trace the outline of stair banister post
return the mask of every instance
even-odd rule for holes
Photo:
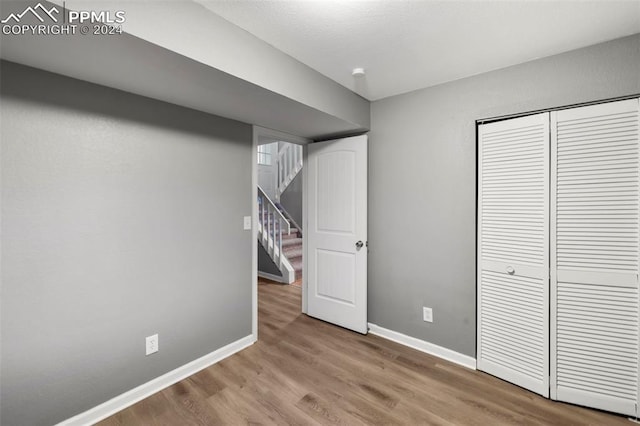
[[[279,190],[281,183],[281,179],[282,173],[281,168],[280,157],[278,157],[277,172],[277,177],[276,181],[277,185],[276,186],[277,190]]]
[[[278,167],[280,171],[279,176],[279,183],[278,188],[281,188],[284,182],[286,174],[285,173],[285,161],[284,163],[285,154],[286,150],[281,150],[279,154],[278,163]]]
[[[271,239],[272,255],[275,256],[276,240],[276,225],[275,221],[276,217],[273,207],[271,207],[271,215],[270,219],[271,233]]]
[[[266,202],[263,206],[262,228],[262,233],[264,242],[267,243],[267,249],[268,247],[268,231],[265,225],[266,225],[265,218],[265,214],[268,214]],[[264,201],[264,195],[263,197],[263,203]]]
[[[290,171],[290,152],[288,144],[285,153],[285,177],[284,181],[285,183],[288,179],[288,178]]]
[[[288,182],[287,181],[288,176],[289,178],[289,145],[287,145],[287,149],[284,150],[284,179],[282,183]]]
[[[267,245],[268,243],[269,253],[272,257],[273,255],[273,242],[271,238],[271,233],[272,235],[271,229],[272,225],[271,220],[271,206],[267,206],[267,228],[268,232],[267,234],[268,236]]]
[[[277,223],[275,214],[274,213],[273,220],[273,225],[272,223],[273,229],[273,238],[272,236],[273,242],[273,251],[274,259],[276,259],[277,238]]]
[[[287,175],[286,166],[286,146],[284,150],[283,148],[281,159],[280,157],[282,167],[281,186],[281,188],[284,184],[286,180]]]
[[[278,261],[279,269],[283,268],[282,267],[282,257],[283,253],[282,252],[282,219],[280,218],[277,220],[279,221],[278,240],[279,250]]]
[[[263,215],[263,200],[259,190],[258,192],[258,214],[259,212],[258,230],[260,239],[263,240],[264,238]]]
[[[283,172],[283,176],[282,183],[284,184],[285,180],[286,182],[287,170],[287,164],[286,160],[287,156],[287,150],[285,145],[285,150],[284,148],[282,158]]]
[[[290,176],[293,169],[293,155],[292,148],[291,150],[292,145],[288,145],[289,169],[288,173],[287,174],[287,181],[288,181]]]

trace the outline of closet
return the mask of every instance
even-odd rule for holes
[[[634,416],[638,415],[639,311],[639,175],[640,119],[638,98],[537,114],[478,125],[478,259],[477,263],[478,303],[477,364],[479,369],[553,399]]]

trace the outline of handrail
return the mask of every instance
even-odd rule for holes
[[[301,145],[286,143],[278,152],[278,168],[277,189],[276,189],[278,196],[283,193],[286,188],[291,182],[302,168],[303,164],[303,148]]]
[[[281,271],[283,264],[283,231],[286,225],[286,234],[290,234],[291,230],[290,223],[264,191],[258,185],[258,213],[259,217],[258,230],[258,236],[261,243],[271,258]]]
[[[258,195],[259,199],[261,197],[267,201],[268,203],[280,217],[281,218],[289,224],[288,220],[287,219],[284,215],[278,208],[276,205],[269,197],[259,185],[258,186]],[[290,233],[290,224],[287,229],[287,232]]]
[[[291,216],[287,210],[283,208],[281,211],[283,214],[287,219],[293,226],[294,229],[301,235],[302,235],[302,229],[298,224]]]

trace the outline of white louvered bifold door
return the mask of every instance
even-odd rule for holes
[[[638,100],[634,99],[555,112],[551,114],[552,145],[552,167],[551,256],[552,260],[551,299],[552,320],[551,363],[551,395],[554,399],[635,416],[638,396],[638,259],[639,179]]]
[[[479,126],[478,265],[478,342],[477,367],[482,370],[545,396],[549,394],[549,157],[549,113],[534,115]]]

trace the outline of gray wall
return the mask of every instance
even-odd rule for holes
[[[78,10],[126,10],[125,32],[117,37],[105,37],[79,34],[61,37],[44,37],[40,35],[3,35],[0,39],[0,58],[23,64],[230,118],[310,138],[369,130],[369,102],[351,91],[207,9],[201,4],[191,1],[127,1],[97,0],[75,1],[66,4]],[[20,13],[29,5],[33,6],[31,0],[10,1],[1,0],[2,16],[6,16],[11,12]],[[41,24],[34,16],[26,15],[21,24]],[[60,10],[63,2],[57,0],[57,6]],[[53,3],[42,1],[49,8]]]
[[[259,241],[257,245],[258,255],[258,271],[264,272],[269,274],[274,275],[281,277],[282,273],[280,272],[277,265],[273,261],[265,249]]]
[[[2,181],[1,326],[1,425],[50,425],[66,419],[251,333],[251,231],[243,231],[242,217],[251,213],[251,167],[255,160],[251,150],[251,129],[248,125],[10,63],[1,62],[1,177]],[[158,332],[160,352],[145,358],[144,337]]]
[[[369,198],[369,321],[379,325],[475,357],[476,297],[475,266],[476,154],[475,120],[484,118],[640,93],[640,34],[625,38],[512,67],[374,102],[371,111]],[[433,307],[434,322],[430,324],[422,321],[422,306]]]
[[[294,178],[281,195],[280,198],[280,203],[283,207],[291,216],[298,226],[303,227],[302,203],[303,201],[302,194],[303,196],[303,174],[302,169]]]

